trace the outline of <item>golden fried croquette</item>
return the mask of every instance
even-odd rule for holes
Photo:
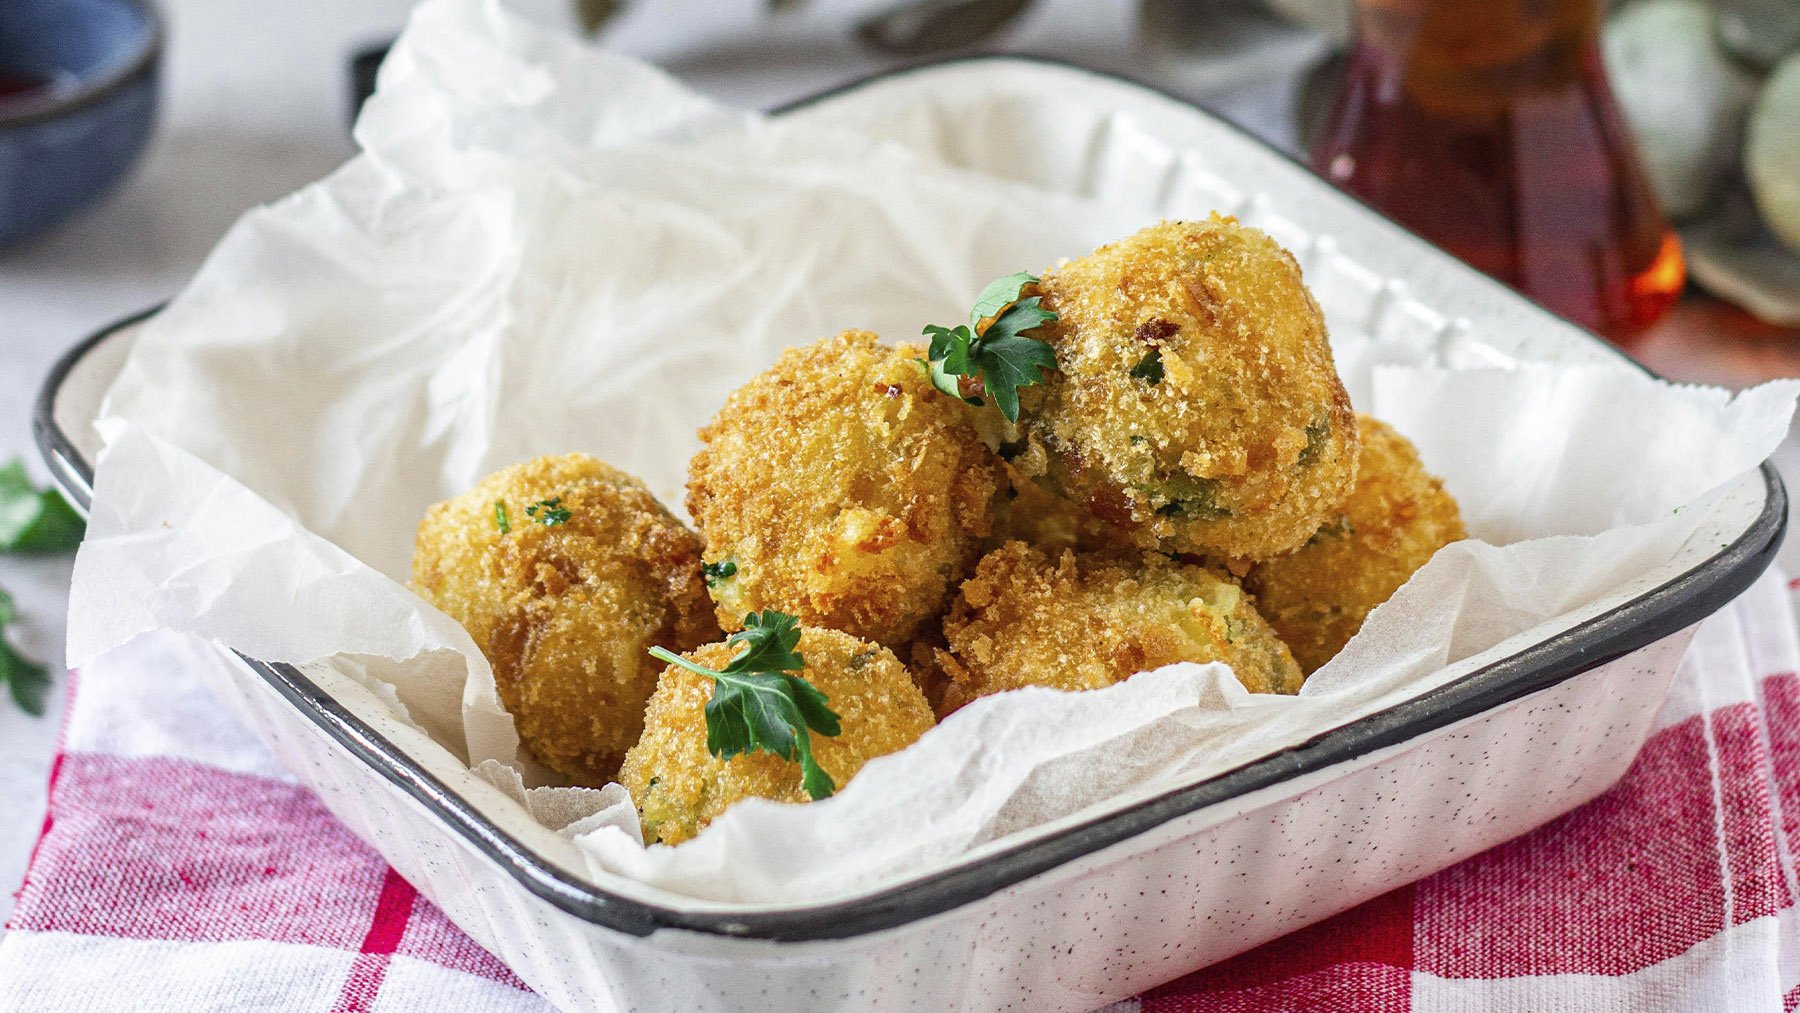
[[[928,624],[924,631],[896,653],[908,670],[915,684],[924,696],[935,714],[946,713],[942,705],[948,686],[948,679],[937,660],[938,653],[947,649],[947,644],[943,637],[941,621]]]
[[[1254,692],[1295,694],[1304,680],[1290,653],[1254,608],[1251,598],[1232,580],[1204,567],[1174,560],[1158,552],[1081,554],[1065,551],[1056,556],[1014,541],[985,556],[963,588],[943,627],[949,650],[938,653],[938,663],[949,679],[943,713],[981,696],[1035,684],[1068,690],[1102,688],[1147,670],[1182,661],[1229,663],[1243,685]]]
[[[691,838],[734,803],[752,797],[799,803],[811,800],[802,787],[801,763],[764,752],[741,753],[725,761],[708,752],[704,708],[714,692],[712,679],[672,665],[664,671],[647,708],[643,736],[627,755],[619,777],[638,805],[645,841],[677,844]],[[871,759],[906,748],[936,723],[931,708],[891,650],[834,630],[803,626],[797,650],[806,662],[799,674],[827,696],[827,706],[840,717],[840,733],[832,737],[809,732],[814,758],[840,789]],[[744,647],[714,642],[687,654],[688,661],[721,671]]]
[[[1369,612],[1386,600],[1441,547],[1466,537],[1458,506],[1439,480],[1425,471],[1413,444],[1386,424],[1366,415],[1359,417],[1361,446],[1357,485],[1310,541],[1294,553],[1253,564],[1244,584],[1256,594],[1259,610],[1287,643],[1304,671],[1310,674],[1336,654],[1358,630]]]
[[[1043,386],[1021,390],[1023,446],[1014,463],[1108,522],[1129,526],[1140,547],[1224,557],[1265,558],[1296,548],[1314,533],[1353,485],[1357,442],[1354,416],[1331,356],[1321,312],[1306,288],[1294,257],[1263,232],[1215,215],[1204,222],[1165,222],[1045,272],[1036,290],[1059,318],[1033,332],[1054,347],[1058,367]]]
[[[1131,544],[1127,531],[1120,526],[1108,523],[1021,473],[1009,463],[1006,467],[1007,490],[996,505],[993,529],[985,545],[989,550],[1014,540],[1026,542],[1054,556],[1066,549],[1085,551],[1128,548]]]
[[[590,456],[572,455],[534,460],[490,475],[466,493],[431,507],[418,529],[413,560],[414,590],[465,626],[493,668],[501,701],[513,716],[525,748],[547,767],[580,783],[598,786],[610,780],[642,729],[643,711],[662,665],[645,654],[651,645],[682,651],[720,636],[701,576],[699,539],[668,512],[638,480]]]
[[[733,393],[716,418],[699,433],[705,445],[689,466],[688,508],[704,538],[719,622],[737,630],[748,613],[772,607],[798,616],[802,623],[831,628],[899,648],[929,619],[938,615],[979,551],[1002,479],[998,459],[976,433],[967,406],[935,390],[917,360],[924,351],[885,347],[869,332],[850,331],[785,353],[773,367]]]

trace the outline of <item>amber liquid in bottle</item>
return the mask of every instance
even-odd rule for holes
[[[1624,343],[1662,315],[1680,293],[1686,272],[1678,241],[1657,209],[1605,80],[1598,43],[1601,0],[1356,0],[1357,35],[1341,90],[1311,157],[1317,170],[1414,231],[1574,321]]]

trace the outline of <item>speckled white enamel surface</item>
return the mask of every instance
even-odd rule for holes
[[[560,1007],[597,1010],[754,1009],[1086,1010],[1127,996],[1342,910],[1525,832],[1599,794],[1623,773],[1647,734],[1691,630],[1517,702],[1420,738],[1187,817],[950,912],[893,930],[841,941],[777,944],[668,932],[642,938],[597,928],[539,901],[373,770],[350,759],[252,672],[215,686],[297,776],[461,927]]]
[[[1131,994],[1324,917],[1535,827],[1600,793],[1624,771],[1642,743],[1688,639],[1684,632],[1538,693],[1420,737],[1186,816],[941,915],[878,933],[830,942],[775,944],[669,931],[641,938],[589,925],[536,898],[377,771],[353,758],[252,672],[216,685],[299,778],[465,930],[548,998],[570,1009],[1087,1009]],[[981,151],[978,131],[950,136],[914,111],[955,105],[960,123],[985,115],[1044,116],[1046,150],[1029,163],[1040,184],[1074,190],[1136,188],[1170,206],[1203,204],[1237,212],[1294,246],[1337,331],[1430,349],[1446,362],[1503,352],[1532,360],[1593,361],[1611,353],[1486,279],[1424,247],[1284,160],[1202,114],[1155,94],[1067,69],[988,61],[907,75],[832,99],[798,115],[845,118],[913,144],[936,138],[949,161],[1019,165],[1016,153]],[[1685,566],[1736,535],[1761,506],[1760,482],[1735,486],[1710,537],[1696,538]],[[82,391],[104,382],[104,361],[78,379],[58,414],[70,432],[85,433]],[[348,708],[400,742],[341,680],[319,679]],[[433,771],[458,791],[479,791],[464,771]],[[1485,343],[1468,340],[1476,320]]]

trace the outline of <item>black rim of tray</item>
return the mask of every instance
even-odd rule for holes
[[[1761,512],[1740,536],[1694,568],[1618,607],[1435,690],[1226,772],[925,877],[849,900],[782,910],[687,912],[615,894],[563,871],[512,837],[288,664],[241,659],[330,738],[407,794],[537,897],[584,921],[641,937],[665,929],[770,941],[832,940],[885,930],[960,907],[1199,810],[1402,742],[1548,688],[1679,632],[1726,605],[1750,586],[1772,561],[1786,528],[1786,492],[1772,464],[1761,465],[1766,497]],[[94,469],[55,421],[55,400],[63,382],[85,356],[112,335],[158,312],[160,305],[109,326],[76,345],[52,367],[34,409],[33,432],[46,462],[64,489],[85,508],[90,501]],[[936,67],[992,61],[1040,63],[1131,85],[1192,107],[1186,100],[1127,78],[1040,57],[984,55],[937,61],[885,71],[780,107],[776,114],[790,112],[889,78]],[[1229,121],[1217,120],[1290,164],[1295,161]],[[1602,346],[1637,364],[1596,337]]]

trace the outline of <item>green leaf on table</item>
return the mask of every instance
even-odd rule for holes
[[[829,709],[827,696],[802,677],[791,673],[804,670],[804,658],[795,650],[801,635],[796,617],[773,609],[747,615],[744,630],[730,635],[727,644],[743,643],[747,648],[720,671],[701,666],[658,646],[648,652],[657,658],[714,680],[713,695],[705,707],[708,752],[722,759],[753,751],[767,752],[802,764],[802,787],[813,800],[830,796],[837,788],[831,778],[817,763],[811,750],[810,732],[833,737],[841,732],[839,716]]]
[[[58,492],[48,489],[40,490],[30,480],[17,459],[0,469],[0,552],[13,553],[52,554],[72,551],[80,542],[85,532],[85,522]]]
[[[0,589],[0,683],[7,687],[12,698],[23,711],[34,716],[42,716],[45,711],[45,703],[51,679],[47,667],[21,656],[5,638],[5,628],[13,622],[16,616],[11,597],[6,591]]]

